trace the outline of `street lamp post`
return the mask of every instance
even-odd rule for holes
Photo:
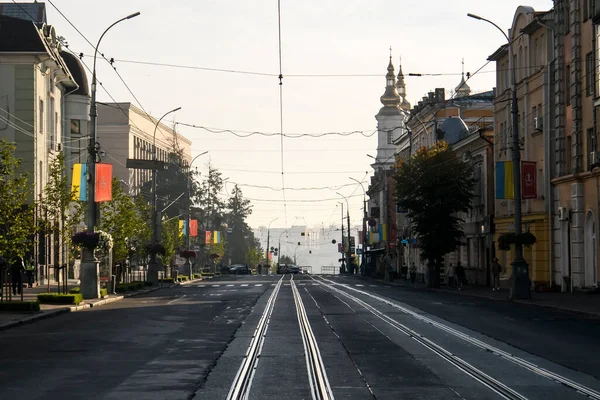
[[[366,191],[363,185],[363,183],[352,177],[348,178],[360,184],[363,191],[363,221],[362,228],[363,232],[362,239],[362,250],[361,261],[362,269],[363,275],[366,270],[365,261],[366,239],[366,231],[367,215]]]
[[[191,186],[192,180],[190,175],[191,169],[193,162],[201,156],[207,154],[209,151],[204,151],[193,158],[190,163],[188,167],[187,184],[187,217],[186,215],[187,225],[186,249],[190,251],[191,231]],[[189,279],[191,280],[193,277],[193,270],[191,261],[189,261]]]
[[[88,146],[88,158],[87,179],[88,183],[87,206],[86,224],[89,232],[94,232],[97,221],[97,217],[95,199],[95,187],[96,175],[95,171],[96,161],[96,145],[97,114],[96,93],[97,79],[96,68],[98,49],[103,38],[110,29],[121,22],[138,16],[141,12],[136,12],[118,20],[109,26],[101,35],[94,49],[94,54],[92,76],[90,114],[90,140]],[[93,249],[87,249],[84,253],[81,269],[81,293],[84,299],[90,299],[99,298],[100,294],[98,277],[99,269],[99,265],[95,258]]]
[[[468,13],[467,16],[478,20],[487,22],[497,28],[504,36],[508,43],[509,62],[511,73],[511,103],[513,141],[512,160],[513,164],[514,206],[514,231],[516,235],[522,235],[522,217],[521,180],[521,159],[519,139],[518,104],[516,85],[516,67],[513,58],[512,42],[506,33],[496,24],[489,20],[474,14]],[[515,243],[515,256],[511,265],[512,271],[510,294],[510,299],[530,299],[530,289],[528,265],[523,256],[523,248],[521,243]]]
[[[266,259],[266,262],[269,267],[270,265],[269,261],[270,243],[270,227],[272,223],[278,219],[279,218],[275,218],[268,224],[267,239]]]
[[[351,269],[349,265],[350,262],[351,264],[351,257],[350,236],[350,226],[349,207],[349,203],[347,197],[338,192],[335,193],[337,194],[345,199],[347,207],[347,235],[348,245],[347,252],[346,267],[346,271],[342,271],[344,272],[352,270]],[[343,217],[343,210],[342,212],[342,219]]]

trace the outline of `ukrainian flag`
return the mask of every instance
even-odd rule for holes
[[[514,199],[514,176],[513,161],[506,161],[504,162],[496,162],[496,199]]]
[[[72,184],[71,189],[74,193],[73,200],[76,201],[85,201],[87,198],[87,182],[86,178],[87,172],[87,164],[74,164],[73,168],[72,179]]]

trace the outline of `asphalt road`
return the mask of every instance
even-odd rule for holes
[[[252,344],[257,341],[259,357],[248,375],[249,399],[312,399],[307,354],[316,354],[307,344],[308,331],[316,341],[324,381],[336,399],[504,399],[495,388],[496,382],[529,399],[586,399],[582,394],[504,359],[434,325],[431,321],[492,346],[600,392],[597,352],[600,327],[597,321],[534,307],[388,286],[354,278],[313,278],[304,274],[293,277],[300,298],[294,298],[292,283],[288,274],[277,287],[280,276],[242,276],[222,277],[191,285],[162,290],[81,312],[73,313],[0,332],[0,399],[226,399]],[[492,385],[458,367],[456,359],[465,362],[477,372],[492,378]],[[309,328],[301,331],[298,316],[299,307],[305,310]],[[426,339],[451,355],[449,360],[422,343]],[[263,316],[266,322],[264,332],[257,336],[255,332]],[[275,290],[276,295],[269,314],[269,298]]]

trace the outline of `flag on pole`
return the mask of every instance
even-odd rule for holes
[[[210,231],[205,231],[205,244],[211,244],[212,240],[212,232]]]
[[[100,164],[95,164],[96,168],[95,185],[95,202],[103,202],[112,200],[112,164],[98,163]]]
[[[87,182],[86,178],[87,172],[87,164],[74,164],[72,174],[72,182],[71,189],[74,193],[73,200],[76,201],[85,201],[87,198]]]
[[[188,223],[187,220],[179,220],[179,236],[187,235],[188,230],[187,227]]]
[[[193,237],[197,237],[198,235],[198,221],[196,220],[191,220],[190,223],[190,236]]]
[[[221,232],[219,231],[214,231],[214,244],[219,244],[221,240]]]
[[[513,161],[505,161],[503,162],[496,162],[496,172],[495,176],[496,180],[496,199],[514,199],[514,176]]]

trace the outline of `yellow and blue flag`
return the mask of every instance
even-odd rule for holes
[[[74,164],[73,169],[72,180],[72,184],[71,188],[74,193],[73,200],[76,201],[85,201],[87,198],[87,182],[86,178],[87,172],[87,164]]]
[[[503,162],[496,162],[496,199],[514,199],[514,176],[513,161],[505,161]]]

